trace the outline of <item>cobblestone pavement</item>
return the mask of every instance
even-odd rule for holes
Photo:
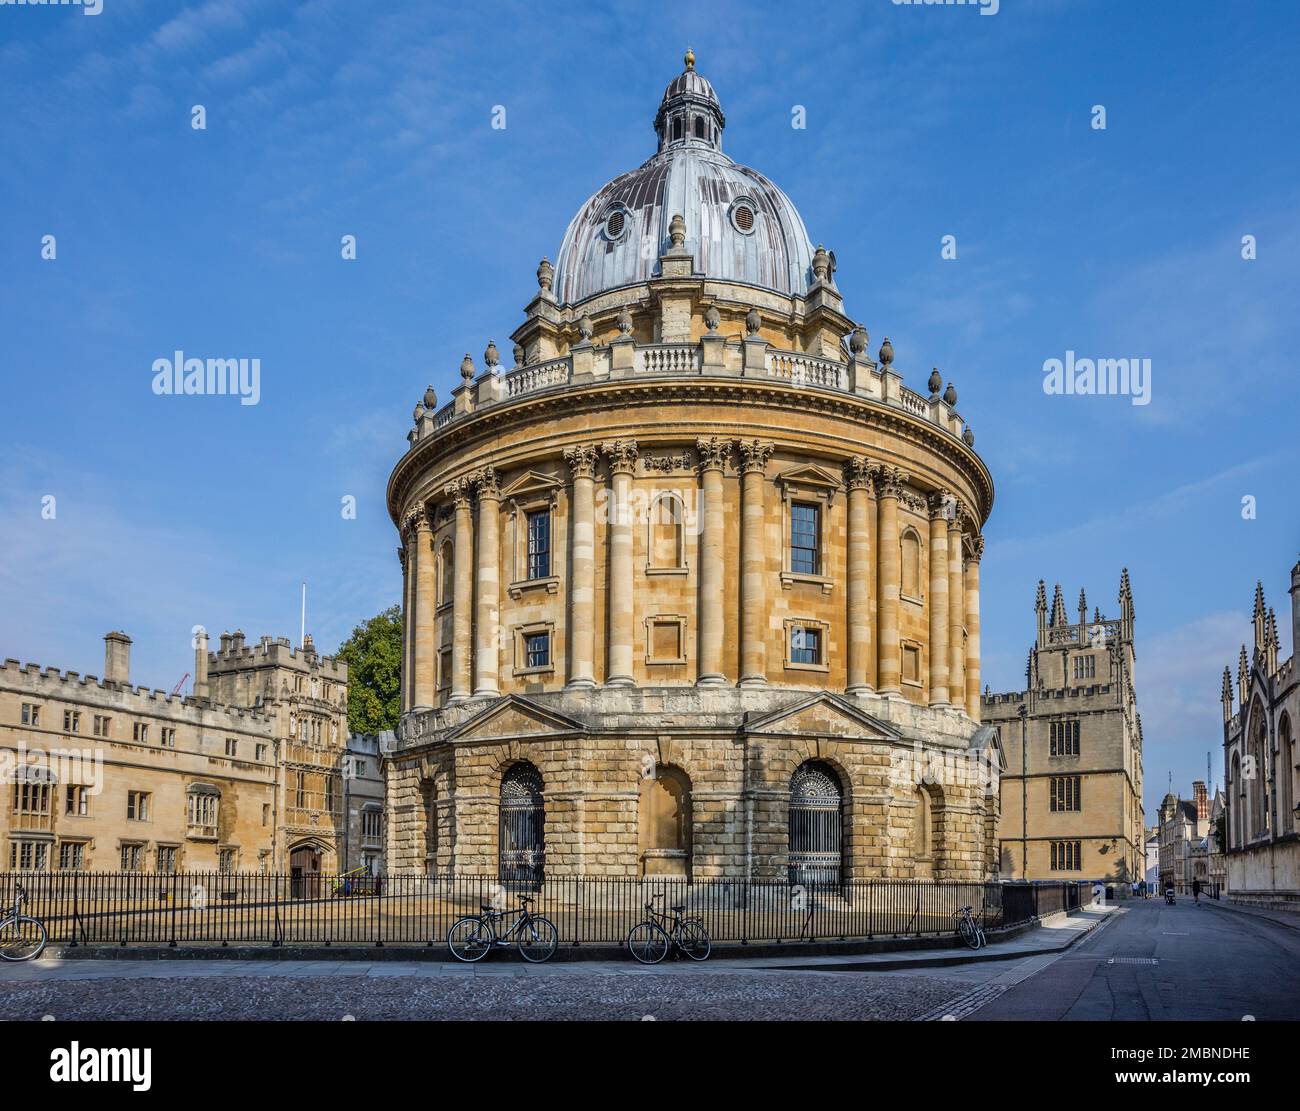
[[[582,974],[516,974],[511,970],[471,975],[448,974],[437,966],[375,966],[364,974],[314,971],[308,966],[249,974],[243,969],[194,976],[174,967],[155,970],[137,963],[116,975],[6,978],[0,991],[0,1020],[38,1020],[49,1014],[56,1020],[140,1019],[145,1020],[341,1020],[527,1019],[612,1021],[716,1019],[772,1020],[911,1019],[968,990],[971,981],[959,975],[842,972],[831,974],[763,970],[689,970],[621,972],[583,970]]]

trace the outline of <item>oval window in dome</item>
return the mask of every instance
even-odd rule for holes
[[[753,232],[755,219],[753,207],[745,200],[734,206],[732,213],[732,221],[735,227],[744,234],[749,234]]]
[[[626,227],[626,213],[621,209],[616,209],[609,213],[606,219],[605,230],[606,236],[611,240],[618,240],[623,234]]]

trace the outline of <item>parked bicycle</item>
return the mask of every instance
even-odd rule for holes
[[[15,898],[12,908],[0,922],[0,959],[17,962],[34,959],[43,951],[47,942],[47,933],[42,921],[21,913],[22,904],[26,899],[26,893],[21,883],[15,882]]]
[[[535,900],[521,895],[516,920],[503,934],[497,926],[510,913],[481,903],[480,914],[464,916],[455,922],[448,932],[447,941],[451,954],[461,961],[474,962],[482,959],[494,948],[507,948],[513,943],[523,958],[534,963],[544,962],[554,954],[558,945],[558,929],[549,919],[532,913],[528,908]]]
[[[638,961],[645,964],[656,964],[663,960],[673,947],[694,960],[705,961],[711,953],[711,941],[702,919],[696,916],[684,917],[685,905],[671,906],[667,914],[654,906],[664,896],[656,894],[645,906],[649,918],[632,928],[627,939],[628,949]]]
[[[959,919],[957,931],[965,943],[972,949],[977,950],[987,945],[987,940],[984,930],[975,917],[971,906],[964,906],[954,913],[954,917]]]

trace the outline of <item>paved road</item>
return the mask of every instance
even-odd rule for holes
[[[1182,896],[1172,908],[1162,900],[1128,900],[1104,926],[1027,979],[988,994],[990,1000],[962,1017],[971,1020],[1241,1020],[1248,1014],[1261,1021],[1300,1019],[1300,930],[1242,911],[1212,905],[1196,906]],[[960,1000],[948,1005],[962,1010]]]

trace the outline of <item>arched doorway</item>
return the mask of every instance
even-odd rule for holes
[[[502,883],[530,888],[539,887],[544,879],[544,805],[542,776],[531,763],[524,761],[512,765],[502,778],[499,811],[499,875]]]
[[[638,811],[639,848],[642,875],[690,876],[692,821],[690,778],[680,768],[657,764],[654,775],[641,781]]]
[[[319,897],[320,889],[320,852],[312,845],[302,845],[292,850],[290,854],[291,897],[295,899],[314,899]]]
[[[789,879],[791,883],[807,886],[832,886],[841,883],[843,868],[842,850],[843,794],[838,774],[828,765],[819,761],[807,761],[798,768],[791,779],[789,817]]]

